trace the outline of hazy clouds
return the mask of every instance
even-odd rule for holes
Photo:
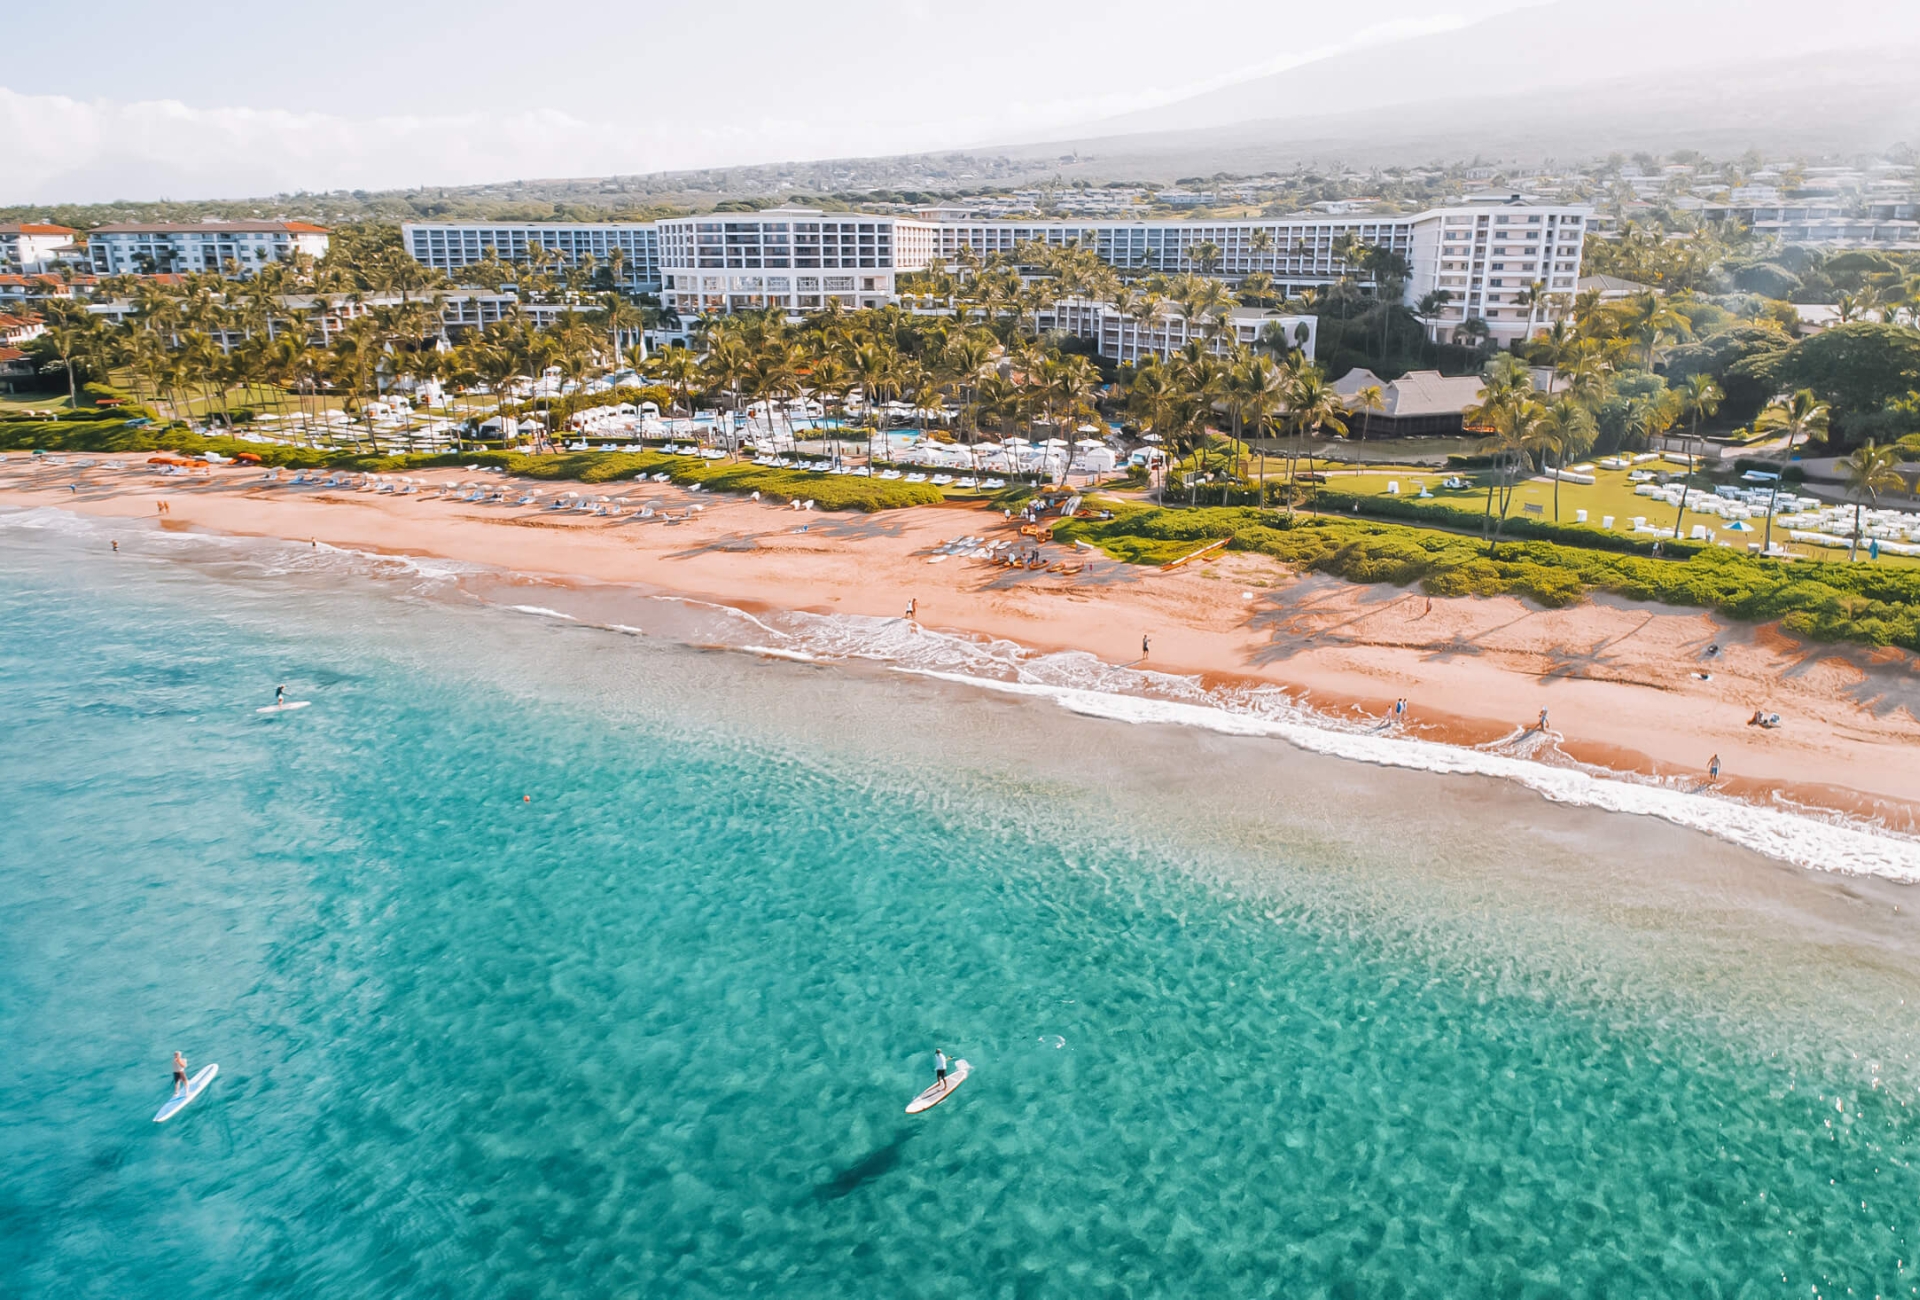
[[[0,202],[245,196],[290,189],[366,188],[642,172],[674,168],[913,151],[1065,135],[1072,126],[1188,97],[1326,55],[1441,35],[1503,13],[1502,26],[1605,24],[1597,61],[1575,40],[1551,60],[1578,76],[1604,61],[1616,73],[1773,51],[1873,39],[1881,27],[1920,32],[1920,5],[1910,0],[1827,0],[1814,11],[1779,0],[1629,0],[1628,6],[1530,0],[1373,0],[1363,20],[1318,0],[1254,0],[1169,6],[1162,0],[982,0],[966,6],[920,0],[851,0],[803,5],[744,0],[628,5],[592,0],[556,7],[483,0],[256,8],[205,21],[119,0],[96,0],[84,13],[98,44],[80,59],[43,52],[0,66]],[[1501,65],[1461,68],[1451,59],[1434,80],[1473,76],[1497,91]]]

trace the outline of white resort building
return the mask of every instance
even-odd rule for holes
[[[1010,253],[1023,242],[1089,247],[1125,274],[1199,272],[1235,281],[1261,271],[1286,295],[1327,287],[1349,273],[1338,252],[1350,240],[1397,253],[1411,270],[1400,292],[1410,307],[1441,290],[1448,299],[1427,321],[1435,337],[1447,337],[1469,320],[1480,321],[1497,345],[1527,337],[1546,312],[1535,293],[1572,298],[1579,275],[1590,209],[1540,203],[1519,195],[1495,195],[1415,214],[1197,220],[986,220],[934,209],[915,217],[780,207],[751,213],[716,213],[644,223],[515,225],[417,222],[402,227],[406,246],[420,262],[449,271],[479,260],[490,247],[503,260],[522,260],[533,242],[572,261],[590,252],[602,264],[615,243],[628,251],[626,280],[632,288],[659,292],[665,308],[686,319],[713,312],[774,308],[807,313],[834,299],[848,307],[870,307],[897,300],[897,275],[973,255]],[[1119,339],[1128,327],[1116,318],[1099,326]]]
[[[629,292],[658,292],[661,286],[658,231],[654,222],[529,223],[489,222],[407,222],[401,226],[404,247],[421,264],[450,272],[486,260],[489,255],[504,263],[527,262],[531,248],[538,247],[567,264],[580,265],[590,256],[597,269],[619,267],[619,287]]]
[[[84,254],[74,246],[75,230],[64,226],[41,223],[0,224],[0,273],[19,275],[40,273],[47,270],[54,261],[84,261]]]
[[[87,244],[94,272],[105,275],[187,273],[236,274],[244,278],[268,263],[289,261],[297,251],[321,259],[329,248],[328,230],[303,221],[210,221],[198,223],[129,223],[104,225],[88,231]]]

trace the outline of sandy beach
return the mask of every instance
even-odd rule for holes
[[[544,503],[563,490],[626,498],[628,512],[612,518],[498,504],[466,504],[432,494],[448,482],[512,486],[505,476],[454,471],[415,475],[416,495],[290,485],[242,468],[163,478],[141,465],[78,467],[13,458],[0,467],[0,503],[25,508],[49,506],[161,527],[280,538],[373,552],[450,558],[550,580],[629,584],[740,606],[898,618],[912,601],[925,627],[1013,641],[1036,650],[1083,650],[1115,665],[1140,665],[1146,636],[1152,669],[1282,687],[1328,716],[1386,718],[1396,698],[1407,698],[1406,731],[1423,738],[1531,753],[1700,783],[1717,753],[1725,793],[1865,815],[1903,832],[1920,829],[1919,682],[1907,653],[1804,644],[1772,628],[1735,625],[1707,613],[1602,599],[1565,610],[1540,610],[1515,599],[1429,599],[1417,591],[1296,575],[1267,557],[1227,553],[1173,572],[1123,565],[1093,553],[1049,546],[1048,556],[1083,566],[1076,574],[1023,571],[935,551],[961,536],[1031,545],[998,510],[960,504],[870,515],[814,513],[650,483],[532,484]],[[1757,709],[1782,717],[1772,731],[1747,724]],[[1521,735],[1548,709],[1547,737]]]

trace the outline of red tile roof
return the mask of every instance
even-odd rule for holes
[[[16,224],[0,224],[0,234],[39,235],[73,235],[78,232],[72,228],[57,225],[34,223],[18,223]]]
[[[301,222],[245,220],[241,221],[215,221],[192,223],[112,223],[92,228],[92,234],[145,233],[169,234],[176,233],[268,233],[279,232],[302,233],[328,233],[324,228]]]

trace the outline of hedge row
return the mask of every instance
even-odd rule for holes
[[[1808,639],[1920,648],[1920,570],[1867,564],[1813,563],[1786,564],[1723,548],[1702,548],[1686,559],[1657,559],[1535,540],[1505,545],[1491,559],[1479,540],[1389,523],[1303,516],[1290,522],[1279,512],[1244,509],[1166,510],[1136,507],[1108,521],[1068,520],[1055,527],[1056,538],[1084,540],[1121,559],[1137,563],[1166,563],[1215,538],[1230,537],[1232,548],[1266,554],[1298,567],[1361,582],[1419,586],[1433,596],[1517,594],[1549,607],[1573,604],[1592,591],[1606,591],[1632,599],[1707,608],[1750,622],[1774,621]]]
[[[652,452],[580,452],[558,455],[531,456],[519,453],[490,451],[436,458],[443,463],[485,465],[530,478],[601,483],[664,472],[678,485],[698,484],[709,490],[746,494],[754,491],[778,500],[813,500],[820,509],[873,511],[939,503],[945,498],[940,489],[931,484],[812,473],[800,470],[768,468],[738,461],[705,459]]]
[[[124,417],[116,415],[107,420],[18,422],[27,426],[16,434],[14,422],[0,422],[0,448],[135,455],[165,450],[190,454],[253,455],[267,466],[386,473],[481,465],[540,480],[566,480],[594,484],[664,472],[678,485],[700,484],[708,490],[760,494],[776,500],[814,500],[820,509],[874,511],[941,502],[944,494],[932,484],[812,473],[659,453],[582,452],[539,456],[497,451],[429,454],[358,454],[200,436],[181,428],[129,428]]]

